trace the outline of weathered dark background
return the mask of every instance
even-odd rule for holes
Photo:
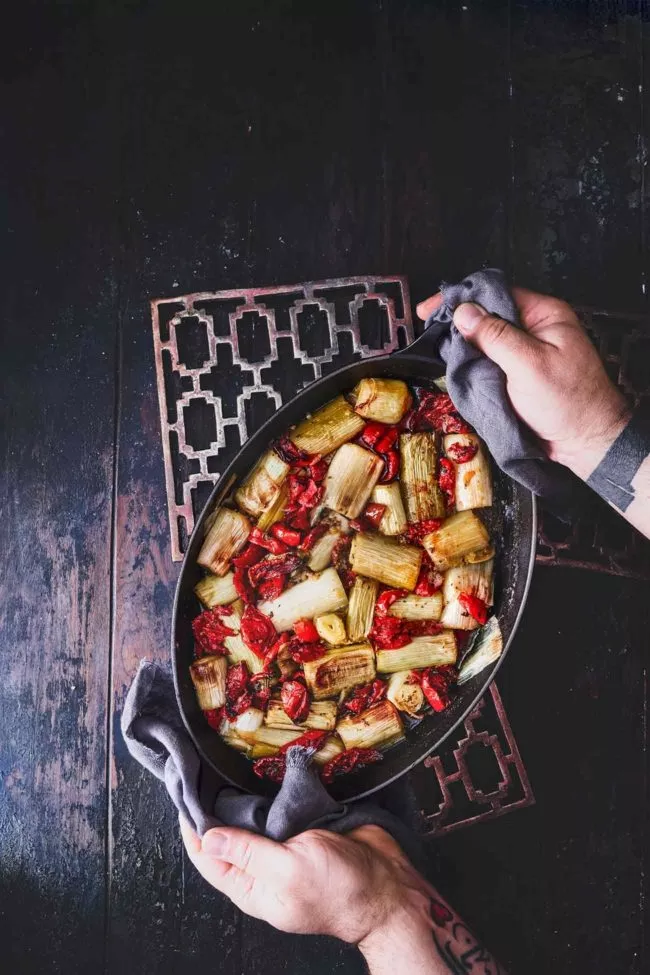
[[[321,938],[292,939],[240,915],[196,877],[181,852],[176,820],[162,794],[128,759],[116,729],[124,690],[141,655],[165,658],[175,572],[169,554],[148,303],[152,296],[370,272],[408,274],[417,300],[441,279],[493,262],[522,282],[600,308],[647,312],[650,13],[647,2],[423,2],[392,0],[333,2],[60,2],[22,2],[5,23],[2,63],[3,341],[0,368],[2,442],[0,544],[3,671],[0,719],[0,938],[3,973],[121,973],[360,972],[357,952]],[[537,806],[441,840],[440,886],[515,974],[647,972],[643,909],[648,813],[645,696],[650,615],[647,582],[545,566],[537,571],[523,625],[499,683],[537,797]]]

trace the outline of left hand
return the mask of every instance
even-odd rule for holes
[[[266,921],[284,932],[327,934],[349,943],[360,944],[403,915],[405,925],[411,927],[416,916],[428,927],[429,897],[424,883],[390,835],[377,826],[364,826],[344,836],[321,830],[310,830],[282,843],[236,828],[219,828],[208,831],[201,840],[181,817],[181,832],[188,855],[202,876],[247,914]]]

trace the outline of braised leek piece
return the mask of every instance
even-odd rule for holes
[[[384,699],[361,714],[341,719],[337,726],[337,731],[346,749],[387,747],[395,743],[404,737],[402,722],[396,709],[390,701]]]
[[[251,734],[257,731],[262,725],[264,721],[264,712],[258,708],[250,707],[237,716],[232,725],[235,733],[241,736],[245,734]]]
[[[313,701],[308,714],[304,721],[299,724],[294,723],[288,716],[279,700],[272,699],[269,703],[264,720],[266,725],[273,728],[315,730],[333,730],[336,724],[337,708],[335,701]]]
[[[457,657],[457,645],[453,631],[444,631],[439,634],[416,637],[407,645],[398,649],[384,650],[377,650],[376,657],[377,671],[381,673],[393,673],[405,670],[412,670],[455,664]]]
[[[455,493],[455,502],[456,510],[460,511],[492,506],[493,501],[492,486],[488,459],[480,440],[475,434],[451,434],[444,437],[444,449],[453,457],[454,448],[470,447],[477,446],[477,451],[473,458],[466,462],[456,464]]]
[[[380,378],[365,378],[360,381],[352,392],[351,397],[356,412],[366,419],[391,425],[399,423],[411,405],[411,396],[407,384],[401,380]]]
[[[429,596],[409,595],[395,601],[389,608],[389,614],[406,620],[440,620],[443,604],[443,595],[439,591]]]
[[[400,435],[400,479],[408,521],[413,523],[434,518],[445,517],[445,500],[437,481],[437,453],[434,433],[422,433],[408,433]]]
[[[379,586],[376,580],[357,576],[350,592],[347,619],[347,631],[350,641],[364,640],[368,635],[372,626],[376,600]]]
[[[320,572],[330,564],[333,549],[337,541],[345,534],[349,532],[349,526],[348,519],[334,512],[325,515],[328,526],[328,530],[314,544],[309,553],[308,565],[313,572]]]
[[[372,493],[371,502],[384,505],[386,509],[378,526],[379,530],[382,534],[392,536],[402,534],[406,529],[408,524],[400,487],[397,481],[386,484],[377,484]]]
[[[459,669],[458,684],[462,684],[470,680],[487,667],[496,661],[500,656],[503,650],[503,639],[499,623],[496,617],[491,617],[482,629],[477,633],[475,643]]]
[[[243,548],[251,529],[251,525],[247,517],[240,512],[224,507],[219,507],[206,522],[206,535],[197,559],[198,564],[219,576],[224,576],[230,567],[230,560]]]
[[[314,618],[314,624],[321,639],[331,646],[337,646],[346,642],[347,635],[344,623],[340,616],[333,614],[327,614]]]
[[[215,655],[201,658],[190,665],[190,673],[196,693],[198,703],[201,710],[211,710],[221,708],[225,703],[225,688],[228,663],[225,657],[221,655]]]
[[[373,680],[375,676],[375,661],[372,647],[366,643],[331,652],[315,660],[304,662],[305,678],[315,701],[319,701]]]
[[[269,505],[260,515],[257,522],[257,526],[261,531],[266,532],[275,523],[282,520],[288,500],[288,489],[286,481],[280,488],[275,498]]]
[[[474,630],[480,625],[460,603],[459,597],[462,592],[477,597],[488,607],[493,604],[493,570],[494,560],[490,559],[478,564],[459,566],[446,571],[443,586],[443,593],[445,605],[441,618],[441,624],[447,628],[462,630]]]
[[[350,564],[355,573],[375,579],[388,586],[405,589],[411,591],[415,588],[420,570],[423,554],[419,547],[412,545],[402,545],[378,534],[360,533],[355,535],[350,550]]]
[[[389,678],[386,697],[396,708],[412,717],[417,717],[425,702],[424,695],[421,687],[410,670],[393,673]]]
[[[301,422],[289,435],[292,442],[300,449],[310,454],[327,455],[343,444],[357,436],[365,425],[364,419],[354,411],[343,395],[337,397],[312,415]]]
[[[280,494],[281,488],[289,472],[289,465],[278,456],[275,451],[271,450],[265,453],[242,483],[235,493],[235,500],[239,508],[255,520],[274,503]]]
[[[330,760],[345,750],[344,746],[338,735],[332,735],[326,739],[320,750],[315,753],[313,760],[316,765],[323,765]]]
[[[260,611],[271,618],[278,633],[292,628],[298,619],[310,619],[347,608],[348,599],[336,569],[331,567],[289,588],[274,600],[263,603],[259,606]]]
[[[203,605],[208,608],[230,604],[239,597],[233,583],[234,573],[231,571],[220,577],[209,572],[194,588],[195,593]]]
[[[325,506],[349,518],[357,518],[365,506],[383,470],[384,462],[378,455],[356,444],[346,443],[337,450],[329,467],[325,482],[325,491],[323,502]]]
[[[242,753],[248,758],[258,757],[253,755],[253,747],[250,742],[241,737],[232,730],[220,731],[221,736],[226,744],[230,747]]]
[[[438,530],[423,537],[422,543],[436,568],[442,571],[463,563],[484,561],[492,556],[493,552],[490,547],[488,531],[482,521],[471,511],[463,511],[455,514],[446,519]]]
[[[241,732],[239,736],[255,745],[264,745],[273,747],[278,749],[299,737],[305,732],[297,727],[295,729],[283,728],[274,728],[263,724],[252,732]]]
[[[247,666],[250,673],[255,674],[261,671],[263,666],[263,659],[247,646],[240,635],[236,635],[225,637],[223,643],[228,653],[228,663],[233,664],[244,662]]]

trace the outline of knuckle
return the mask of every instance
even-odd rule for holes
[[[495,316],[490,316],[484,323],[484,333],[487,340],[491,343],[496,343],[501,341],[507,334],[509,327],[508,323],[501,319]]]

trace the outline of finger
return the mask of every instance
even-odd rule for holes
[[[289,874],[294,859],[291,853],[284,845],[242,829],[230,828],[219,828],[208,831],[203,837],[201,848],[203,853],[216,858],[237,868],[253,878],[268,882],[286,879]]]
[[[417,305],[416,310],[417,315],[421,320],[426,321],[429,317],[440,305],[442,301],[442,293],[437,293]]]
[[[459,305],[454,312],[453,322],[460,333],[507,373],[520,367],[522,363],[536,348],[536,340],[524,331],[497,317],[489,314],[478,304],[468,302]]]
[[[521,287],[512,287],[512,293],[518,308],[522,324],[526,330],[534,334],[543,333],[549,326],[564,325],[572,325],[577,328],[581,328],[577,315],[570,305],[560,299],[550,296],[537,293]]]
[[[221,890],[224,879],[232,865],[203,854],[201,848],[201,840],[195,832],[182,816],[179,817],[182,838],[189,858],[200,873],[211,885]]]

